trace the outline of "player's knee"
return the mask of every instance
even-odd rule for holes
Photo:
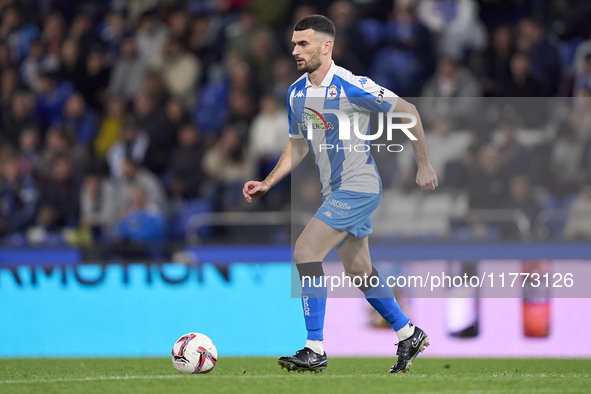
[[[296,243],[294,250],[294,259],[296,263],[296,264],[300,264],[309,262],[314,260],[310,260],[311,258],[307,252],[306,254],[306,249],[299,240]]]
[[[366,275],[370,275],[372,271],[371,263],[364,261],[360,260],[354,262],[345,268],[345,274],[351,278]]]

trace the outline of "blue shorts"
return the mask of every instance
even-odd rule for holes
[[[372,223],[371,214],[378,208],[381,198],[381,194],[374,194],[342,190],[336,190],[327,198],[314,216],[337,230],[347,231],[356,238],[362,238],[372,233]]]

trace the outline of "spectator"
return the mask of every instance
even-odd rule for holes
[[[261,30],[256,32],[254,38],[257,44],[258,45],[253,46],[253,51],[250,57],[250,62],[253,66],[252,69],[256,71],[254,77],[258,86],[265,86],[268,82],[272,80],[273,72],[273,64],[277,57],[276,49],[273,34],[266,30]]]
[[[466,150],[469,143],[469,137],[464,133],[454,132],[453,125],[447,117],[443,115],[437,115],[432,123],[432,130],[425,135],[427,146],[436,148],[430,150],[430,162],[438,175],[440,184],[445,185],[445,174],[446,166],[451,162],[459,159],[462,153]],[[416,162],[410,144],[405,144],[405,149],[400,153],[399,160],[405,184],[408,189],[415,185],[416,175]]]
[[[523,145],[517,140],[515,126],[507,122],[501,122],[499,130],[494,137],[494,144],[497,150],[499,165],[502,173],[507,176],[512,176],[524,173],[527,169],[529,162],[528,153]]]
[[[236,126],[231,125],[226,127],[219,141],[213,148],[206,152],[203,164],[203,168],[207,176],[211,179],[218,183],[214,198],[214,209],[219,210],[232,210],[236,208],[241,200],[240,197],[240,191],[245,181],[252,176],[253,170],[251,161],[247,158],[245,150],[240,140]]]
[[[66,35],[66,28],[64,19],[62,14],[58,12],[53,12],[43,21],[43,30],[41,34],[41,41],[46,47],[48,56],[54,60],[58,60],[62,41]]]
[[[34,225],[28,231],[35,230],[31,232],[39,234],[32,238],[38,242],[45,239],[47,233],[57,233],[63,225],[58,219],[58,207],[42,201],[38,210]]]
[[[290,54],[293,24],[305,16],[316,13],[328,14],[338,29],[333,54],[337,63],[404,96],[422,92],[427,96],[418,103],[429,145],[436,145],[431,158],[447,191],[454,194],[467,188],[474,208],[509,208],[515,203],[512,189],[545,190],[565,204],[591,171],[591,84],[584,66],[589,42],[577,47],[572,75],[561,81],[561,64],[569,66],[577,40],[558,42],[546,30],[562,34],[561,39],[570,40],[575,29],[549,23],[566,21],[560,7],[523,6],[504,8],[474,0],[397,0],[393,2],[337,0],[308,4],[279,0],[272,5],[262,0],[203,1],[153,0],[76,1],[0,0],[0,161],[9,156],[17,159],[19,175],[33,177],[37,189],[46,197],[51,189],[61,190],[53,166],[64,157],[69,163],[70,179],[77,180],[92,154],[107,161],[115,184],[131,186],[135,175],[147,169],[156,184],[164,181],[174,201],[189,198],[214,198],[216,211],[241,209],[239,188],[247,173],[268,173],[284,146],[285,99],[288,88],[300,75]],[[66,223],[60,204],[46,198],[37,205],[37,223],[45,230],[60,232]],[[392,186],[388,174],[412,174],[413,162],[400,153],[391,161],[376,157],[383,171],[385,190]],[[532,96],[550,96],[559,84],[576,97],[564,106],[553,106],[546,112]],[[262,209],[280,209],[290,189],[280,184],[261,200]],[[561,133],[552,141],[538,140],[563,122],[570,122],[574,132]],[[480,18],[495,36],[485,56],[479,56],[486,39]],[[542,10],[558,12],[542,25],[530,16]],[[475,98],[483,93],[488,96],[527,96],[506,98],[500,105]],[[102,189],[104,181],[94,177],[78,191]],[[125,156],[137,162],[136,171],[125,171]],[[512,179],[528,173],[531,186]],[[581,22],[587,14],[571,6]],[[34,91],[34,103],[21,87]],[[167,209],[163,193],[159,208]],[[121,214],[118,195],[116,213]]]
[[[432,65],[435,61],[433,44],[431,34],[417,18],[416,9],[416,3],[401,0],[395,2],[396,7],[392,18],[389,19],[384,29],[382,43],[383,48],[376,54],[371,71],[376,81],[390,87],[399,94],[408,94],[418,86],[424,83],[424,79],[434,71]]]
[[[336,40],[333,46],[333,51],[332,55],[334,63],[350,71],[355,75],[366,75],[365,67],[360,58],[350,49],[350,45],[346,42],[344,38]],[[388,81],[384,81],[383,84],[389,86],[394,86]],[[379,79],[379,76],[374,76]]]
[[[250,1],[249,6],[257,16],[257,18],[260,22],[260,24],[274,29],[278,29],[284,21],[290,9],[291,2],[287,0],[280,0],[271,2],[256,0],[254,1]]]
[[[517,49],[527,55],[531,61],[531,70],[533,75],[541,81],[545,88],[545,92],[550,95],[556,95],[561,79],[561,64],[556,44],[548,36],[544,31],[543,27],[538,21],[531,18],[524,18],[519,24],[517,42]]]
[[[137,126],[136,122],[131,116],[125,119],[122,131],[121,140],[111,147],[107,152],[106,158],[109,166],[111,175],[115,178],[121,178],[124,174],[124,166],[125,158],[129,158],[134,161],[142,164],[149,146],[150,140],[147,134]]]
[[[159,72],[169,92],[174,95],[181,97],[187,106],[192,106],[195,101],[195,95],[196,83],[200,80],[201,65],[198,59],[184,48],[183,44],[179,41],[171,38],[163,47],[162,52],[157,56],[153,58],[152,65],[153,69]]]
[[[276,99],[283,105],[286,99],[287,94],[289,87],[293,82],[295,78],[293,74],[293,63],[291,58],[283,57],[276,60],[274,64],[273,73],[273,81],[272,92]]]
[[[42,153],[43,166],[42,167],[42,174],[47,177],[51,177],[51,171],[52,163],[59,157],[70,157],[74,146],[74,139],[72,135],[68,134],[64,127],[61,125],[56,125],[48,130],[46,138],[46,145],[45,149]]]
[[[123,176],[117,182],[116,187],[118,198],[118,203],[117,205],[119,214],[128,212],[132,203],[132,190],[134,186],[139,186],[146,191],[148,203],[158,209],[162,212],[166,212],[166,196],[162,185],[159,179],[151,172],[129,158],[125,158],[123,162]]]
[[[176,141],[178,133],[181,127],[191,122],[190,116],[187,113],[181,99],[177,97],[172,97],[166,102],[165,113],[166,124],[165,129],[169,131],[167,134],[167,142],[171,147]]]
[[[110,249],[112,253],[126,259],[150,257],[151,253],[155,250],[154,245],[154,241],[164,240],[167,232],[166,222],[163,216],[158,209],[150,205],[147,197],[148,192],[139,185],[134,185],[131,190],[131,206],[129,210],[116,226],[116,238]]]
[[[94,151],[98,158],[104,158],[111,147],[119,141],[121,137],[121,133],[123,128],[126,111],[125,102],[121,97],[113,96],[107,101],[105,117],[103,119],[97,135],[94,141]]]
[[[460,59],[468,53],[480,51],[484,49],[487,41],[487,35],[484,27],[478,17],[478,5],[475,0],[422,0],[418,6],[418,12],[419,20],[432,31],[434,35],[438,37],[438,44],[439,54],[442,54]]]
[[[143,90],[139,93],[144,93],[159,107],[164,106],[170,96],[168,91],[161,77],[160,73],[152,69],[148,69],[144,74]]]
[[[35,216],[38,200],[38,192],[34,180],[30,175],[20,172],[17,160],[12,157],[8,157],[2,164],[2,177],[0,177],[0,234],[4,235],[8,233],[25,231],[27,227],[33,223]]]
[[[257,28],[256,17],[253,12],[245,8],[240,14],[238,21],[230,25],[226,30],[226,38],[227,42],[226,49],[226,56],[230,55],[235,56],[242,60],[247,60],[252,52],[254,39]]]
[[[180,7],[173,10],[168,18],[169,33],[171,38],[180,42],[185,46],[188,42],[190,31],[189,27],[190,23],[190,13],[185,9]]]
[[[0,96],[0,112],[2,116],[2,119],[7,119],[7,115],[12,107],[12,102],[17,93],[18,83],[18,74],[15,69],[11,68],[2,71],[1,77]]]
[[[170,151],[176,138],[175,134],[166,128],[167,124],[165,113],[150,96],[144,93],[140,93],[135,98],[133,104],[134,114],[140,129],[146,132],[149,138],[149,144],[148,151],[143,162],[146,167],[157,174],[162,174],[165,170],[169,159]]]
[[[166,223],[163,216],[157,208],[149,205],[149,201],[147,195],[147,191],[140,186],[133,186],[131,190],[131,207],[129,211],[121,221],[117,225],[116,230],[119,236],[123,239],[140,242],[144,241],[163,240],[166,234]]]
[[[479,151],[476,171],[472,175],[471,180],[468,186],[470,201],[469,205],[471,209],[480,209],[501,208],[506,204],[508,192],[507,189],[507,183],[501,171],[501,165],[498,152],[494,146],[490,145],[485,145]]]
[[[48,73],[44,73],[39,76],[36,92],[37,102],[36,104],[37,116],[43,127],[47,127],[51,124],[55,123],[56,119],[61,115],[62,108],[69,96],[74,93],[74,89],[72,85],[69,81],[58,82],[55,75]]]
[[[0,41],[0,72],[13,67],[14,63],[11,56],[10,50],[10,46],[5,42]]]
[[[459,67],[455,59],[448,57],[443,57],[438,60],[437,72],[426,84],[422,92],[422,118],[426,120],[427,124],[434,115],[439,114],[445,114],[458,127],[463,127],[469,117],[473,116],[478,105],[478,101],[469,97],[477,97],[481,95],[481,88],[479,83],[472,73],[467,68]]]
[[[159,54],[169,35],[167,30],[163,24],[161,23],[153,12],[148,12],[142,16],[139,22],[139,27],[137,31],[137,44],[139,57],[146,63],[151,63],[154,57]]]
[[[355,52],[357,56],[367,62],[371,57],[363,38],[363,34],[360,30],[357,18],[358,15],[356,7],[353,3],[348,0],[338,0],[331,3],[328,8],[328,16],[335,25],[338,38],[335,40],[335,44],[341,40],[347,44],[348,48],[356,48]],[[362,65],[364,69],[367,63]],[[397,6],[399,2],[395,2]],[[341,63],[336,63],[340,65]]]
[[[37,127],[37,123],[34,114],[34,97],[27,93],[18,93],[13,97],[11,108],[7,119],[4,120],[4,139],[14,147],[18,146],[21,133],[27,128],[33,127]]]
[[[95,239],[101,238],[116,222],[117,217],[116,208],[116,191],[112,183],[109,179],[103,177],[99,171],[94,170],[88,172],[85,176],[80,198],[81,215],[80,222],[80,227],[92,230]]]
[[[108,90],[111,95],[121,96],[128,100],[133,99],[142,89],[143,80],[147,62],[138,55],[136,45],[136,40],[134,36],[129,36],[123,39],[121,47],[121,56],[116,62],[111,73]]]
[[[83,72],[85,82],[79,89],[89,106],[95,110],[102,110],[102,104],[105,100],[105,94],[109,81],[111,71],[110,67],[106,64],[105,56],[101,47],[95,46],[88,54],[85,61]]]
[[[119,56],[122,42],[124,38],[126,24],[124,12],[110,11],[105,17],[103,22],[99,29],[99,35],[101,40],[106,46],[106,62],[110,64],[114,63],[114,60]]]
[[[571,206],[565,225],[564,237],[569,240],[587,240],[591,239],[591,181],[587,180],[582,186],[581,191]]]
[[[22,63],[20,69],[21,77],[24,83],[29,89],[34,90],[38,82],[38,78],[41,72],[51,70],[56,71],[59,67],[59,63],[57,59],[46,55],[44,44],[40,41],[35,41],[30,45],[28,56]]]
[[[579,74],[585,71],[585,61],[587,58],[587,56],[591,54],[591,27],[587,26],[588,32],[587,39],[583,42],[578,45],[576,51],[574,61],[574,70],[575,74]]]
[[[223,56],[223,36],[220,31],[222,26],[215,23],[210,16],[204,15],[197,16],[192,25],[191,34],[188,41],[188,47],[191,52],[200,59],[203,64],[204,72],[201,74],[206,75],[209,67],[221,61]]]
[[[516,216],[515,221],[506,223],[501,227],[503,238],[507,240],[523,239],[523,232],[517,224],[521,221],[523,217],[527,219],[528,224],[532,229],[536,218],[540,212],[540,207],[534,198],[529,180],[527,176],[523,175],[517,175],[511,178],[509,184],[509,199],[505,207],[513,211],[518,210],[522,216]]]
[[[501,25],[494,31],[493,38],[491,45],[483,57],[484,75],[482,80],[483,92],[488,96],[499,96],[503,95],[503,83],[511,79],[510,73],[510,63],[514,53],[514,40],[512,31],[510,26],[505,25]]]
[[[36,176],[42,173],[43,161],[40,151],[39,140],[39,133],[36,127],[30,127],[24,129],[20,135],[19,144],[19,148],[20,152],[18,158],[19,170],[23,173],[34,176]]]
[[[12,7],[9,7],[4,10],[2,16],[2,21],[0,25],[0,39],[4,40],[9,43],[13,61],[16,62],[20,62],[28,53],[30,44],[39,36],[39,31],[37,27],[28,23],[23,23],[21,14],[16,6]]]
[[[173,152],[170,165],[170,173],[171,177],[170,190],[173,197],[189,199],[200,197],[205,177],[202,164],[205,151],[204,146],[201,142],[199,132],[195,126],[191,124],[185,124],[180,130],[178,134],[179,146]]]
[[[569,117],[572,125],[583,140],[591,140],[591,82],[588,86],[584,86],[575,98]]]
[[[280,106],[272,95],[266,95],[261,98],[260,103],[261,112],[256,115],[252,122],[249,134],[249,141],[248,145],[249,153],[249,157],[258,167],[258,174],[266,174],[271,171],[285,147],[288,141],[288,133],[287,114],[285,110]]]
[[[94,29],[92,18],[89,14],[81,13],[74,16],[69,33],[69,38],[73,40],[78,44],[81,53],[81,57],[85,57],[90,49],[96,44],[98,43],[98,38]]]
[[[591,88],[591,53],[588,53],[585,58],[583,64],[582,70],[577,73],[575,80],[574,93],[573,91],[574,96],[580,96],[582,92],[585,88]]]
[[[229,101],[228,122],[237,124],[242,129],[246,128],[246,125],[250,124],[255,114],[255,105],[256,101],[254,95],[239,91],[232,91],[229,96]]]
[[[158,5],[160,1],[158,0],[114,0],[112,6],[112,8],[119,11],[125,10],[129,20],[131,23],[135,24],[139,21],[141,21],[144,16],[152,10],[154,10]]]
[[[508,97],[543,97],[547,94],[543,84],[533,76],[531,69],[531,62],[529,58],[525,53],[519,52],[514,55],[511,59],[510,66],[510,74],[509,79],[505,80],[504,95]]]
[[[96,117],[91,109],[87,107],[83,96],[79,93],[75,93],[68,98],[65,104],[62,117],[57,118],[55,122],[63,124],[69,132],[73,133],[78,145],[89,147],[95,135],[95,131],[97,126],[97,121]]]
[[[54,221],[49,221],[60,227],[77,227],[79,222],[79,183],[74,179],[72,165],[68,158],[63,156],[56,158],[52,164],[52,176],[49,184],[42,192],[43,206],[53,208],[55,216]]]
[[[84,67],[83,58],[82,58],[79,44],[74,39],[69,39],[64,41],[61,47],[60,66],[58,77],[63,80],[70,81],[76,89],[80,89],[85,84],[84,73]]]
[[[574,130],[565,123],[559,130],[556,141],[553,142],[552,146],[551,161],[555,179],[564,179],[564,181],[576,183],[578,179],[580,163],[583,157],[583,147],[580,143]]]

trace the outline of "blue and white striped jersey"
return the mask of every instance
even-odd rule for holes
[[[375,83],[370,78],[353,75],[350,71],[338,66],[333,62],[325,78],[316,90],[310,82],[307,73],[301,76],[288,90],[287,98],[290,138],[307,138],[310,151],[315,159],[321,183],[323,197],[327,198],[337,189],[376,194],[382,193],[381,180],[373,158],[369,152],[369,141],[358,138],[353,131],[354,113],[358,114],[359,132],[369,134],[370,112],[393,112],[399,96]],[[324,113],[324,109],[341,110],[348,116],[351,129],[349,140],[340,140],[339,135],[339,123],[336,114]],[[311,140],[307,129],[310,117],[312,120],[313,131]],[[367,151],[360,149],[361,145],[367,146]]]

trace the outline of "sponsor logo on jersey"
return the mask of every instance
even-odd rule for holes
[[[294,96],[297,97],[304,97],[304,94],[302,90],[301,90]]]
[[[381,104],[383,102],[384,96],[385,91],[383,87],[381,87],[378,95],[375,101],[377,104]]]
[[[359,77],[359,82],[362,86],[364,89],[365,83],[366,85],[368,79],[365,77],[361,77],[360,79]]]
[[[332,215],[330,211],[327,211],[323,212],[323,215],[327,216],[327,217],[332,219]]]
[[[349,210],[352,208],[345,202],[343,202],[333,199],[329,200],[328,199],[327,203],[331,204],[345,210]]]
[[[299,125],[302,130],[307,130],[310,124],[313,130],[319,129],[322,130],[335,129],[331,122],[327,122],[324,116],[319,112],[308,107],[304,107],[308,112],[304,112],[302,115],[302,124]]]

